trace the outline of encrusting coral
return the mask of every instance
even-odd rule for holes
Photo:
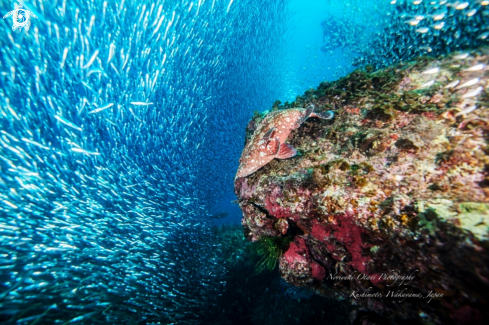
[[[438,59],[424,58],[373,72],[358,70],[335,82],[322,84],[316,89],[311,89],[290,104],[275,103],[271,111],[315,105],[317,113],[333,111],[336,117],[331,120],[311,118],[289,134],[286,142],[297,150],[298,154],[291,158],[271,161],[252,174],[235,179],[235,190],[243,215],[242,223],[246,237],[252,241],[270,237],[292,236],[294,240],[279,261],[281,276],[290,283],[307,287],[322,295],[349,299],[363,309],[389,319],[409,319],[424,323],[483,323],[489,321],[487,294],[489,290],[489,148],[488,144],[489,126],[489,48],[483,47],[473,51],[464,59],[452,55]],[[248,125],[245,136],[248,142],[266,115],[257,113]]]

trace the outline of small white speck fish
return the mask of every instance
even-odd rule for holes
[[[73,148],[71,149],[73,152],[82,153],[88,155],[99,155],[101,154],[97,152],[89,151],[79,148]]]
[[[414,19],[410,20],[405,22],[411,25],[411,26],[415,26],[419,24],[420,20]]]
[[[131,102],[130,104],[138,106],[144,106],[153,105],[153,103],[152,102],[148,103],[144,102]]]
[[[104,106],[96,109],[89,112],[87,113],[90,114],[94,114],[109,108],[113,106],[115,104],[111,103],[109,104]]]
[[[483,89],[483,87],[481,86],[473,90],[468,92],[461,97],[463,98],[470,98],[478,96],[482,91]]]
[[[477,9],[473,9],[467,13],[467,16],[470,17],[474,16],[477,12]]]
[[[432,16],[433,20],[436,21],[442,20],[445,16],[445,13],[438,13],[440,14],[436,14]]]
[[[435,68],[434,68],[427,70],[423,71],[422,74],[434,74],[439,72],[441,70],[437,67]]]
[[[426,83],[420,86],[419,89],[427,88],[432,86],[435,82],[435,80],[430,80],[432,81],[429,81]]]
[[[79,127],[71,122],[68,121],[62,118],[61,116],[55,115],[54,117],[60,122],[74,129],[81,131],[83,131],[82,128]]]
[[[96,312],[92,312],[81,316],[76,317],[72,319],[68,322],[66,323],[73,323],[78,322],[82,320],[90,317],[95,314],[96,314]]]
[[[50,148],[43,145],[35,141],[24,138],[21,138],[21,140],[27,143],[33,144],[34,145],[45,150],[50,150]]]
[[[471,67],[464,70],[465,71],[479,71],[483,69],[484,69],[485,65],[483,64],[478,64],[476,65]]]
[[[488,38],[489,36],[489,32],[485,32],[481,34],[476,38],[484,40]]]
[[[60,68],[63,69],[66,59],[69,49],[68,48],[64,48],[63,56],[62,60],[60,64]]]
[[[18,208],[19,207],[14,204],[6,200],[2,201],[7,205],[15,209],[16,209]]]
[[[453,88],[457,86],[460,82],[460,80],[455,80],[451,82],[444,87],[445,88]]]
[[[453,58],[458,60],[467,58],[470,55],[467,53],[463,53],[461,54],[455,55]]]
[[[455,117],[463,115],[465,115],[472,112],[476,109],[478,108],[476,107],[478,106],[474,105],[472,106],[471,106],[463,110],[456,114],[455,113]]]
[[[468,7],[469,6],[469,2],[464,2],[462,3],[461,3],[455,6],[455,9],[460,10],[462,10]]]
[[[441,22],[436,24],[431,25],[434,29],[439,30],[441,29],[445,26],[445,22]]]
[[[87,77],[94,73],[99,73],[104,74],[103,70],[98,68],[90,70],[87,74]]]
[[[416,32],[423,34],[428,32],[429,30],[429,28],[428,27],[424,27],[422,28],[416,29]]]
[[[109,54],[107,62],[108,63],[110,62],[115,52],[115,49],[116,47],[114,43],[111,43],[110,46],[109,50]]]
[[[463,88],[472,86],[478,83],[480,80],[479,78],[475,78],[473,79],[468,81],[464,83],[457,87],[458,88],[460,89]]]
[[[99,51],[100,50],[96,50],[90,59],[87,63],[83,68],[84,69],[86,69],[92,65],[92,64],[95,60],[98,55]]]

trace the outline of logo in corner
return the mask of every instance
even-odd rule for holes
[[[12,29],[13,31],[20,32],[23,27],[27,32],[29,30],[30,24],[30,17],[38,18],[35,14],[28,10],[23,9],[23,5],[21,4],[16,4],[15,9],[11,11],[4,16],[3,17],[4,19],[11,16],[13,17],[13,22]]]

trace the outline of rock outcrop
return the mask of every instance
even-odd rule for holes
[[[439,59],[425,58],[375,72],[359,70],[336,82],[323,84],[298,97],[294,103],[275,104],[273,110],[315,105],[318,112],[332,110],[336,114],[333,120],[309,119],[291,133],[286,142],[296,148],[299,154],[292,158],[272,161],[251,175],[235,179],[235,190],[243,215],[242,223],[247,239],[256,241],[268,236],[292,236],[293,241],[281,257],[279,264],[281,275],[288,283],[307,287],[322,295],[348,299],[358,306],[358,318],[373,314],[390,320],[409,319],[428,324],[475,324],[488,322],[489,272],[489,150],[488,143],[489,121],[489,48],[479,48],[465,58],[453,55]],[[255,114],[246,131],[248,140],[268,112]]]

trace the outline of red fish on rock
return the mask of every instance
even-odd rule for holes
[[[252,137],[245,147],[242,153],[236,178],[240,178],[248,176],[255,172],[275,158],[282,159],[286,159],[294,156],[298,153],[295,148],[285,142],[291,131],[297,128],[309,117],[316,117],[324,119],[330,119],[334,117],[334,113],[331,110],[323,113],[314,113],[314,105],[310,105],[305,109],[301,108],[297,108],[274,111],[268,114],[259,125],[253,134]]]

